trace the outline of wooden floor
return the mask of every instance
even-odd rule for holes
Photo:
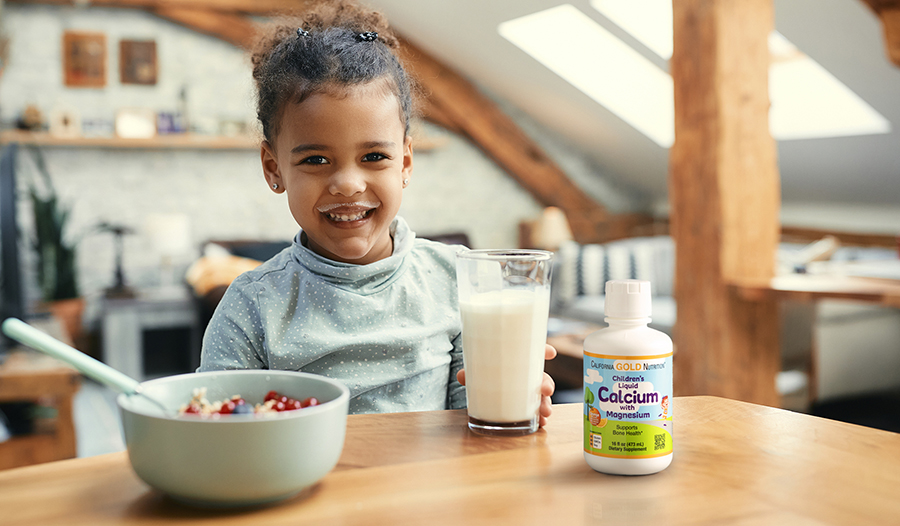
[[[82,378],[81,389],[76,395],[73,403],[78,457],[88,457],[113,452],[121,451],[125,449],[124,441],[121,430],[120,419],[115,401],[117,395],[114,391],[91,380]]]

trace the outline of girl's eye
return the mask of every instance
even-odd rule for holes
[[[379,153],[372,152],[374,153],[369,153],[364,156],[362,160],[365,162],[375,162],[387,159],[389,158],[386,155]]]
[[[316,164],[314,165],[326,164],[328,163],[327,159],[322,156],[315,155],[306,158],[302,160],[300,164]]]

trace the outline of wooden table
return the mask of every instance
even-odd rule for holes
[[[56,410],[56,418],[39,421],[43,425],[30,434],[15,436],[5,442],[0,443],[0,469],[5,469],[76,457],[76,439],[73,415],[73,397],[80,387],[80,375],[76,370],[57,360],[37,351],[22,348],[11,351],[0,367],[0,402],[37,402]],[[4,521],[0,510],[0,525]]]
[[[805,303],[812,303],[822,300],[839,300],[855,302],[864,302],[887,308],[900,308],[900,280],[865,277],[843,274],[841,264],[833,264],[835,272],[815,274],[788,274],[775,276],[770,280],[750,280],[738,281],[730,284],[731,289],[741,298],[748,301],[791,301]],[[812,402],[817,398],[818,384],[818,370],[815,346],[809,352],[809,366],[806,371],[808,376],[809,393],[808,402]],[[812,347],[816,345],[813,339]]]
[[[205,510],[185,507],[147,487],[131,472],[125,452],[16,469],[0,473],[0,521],[3,525],[120,524],[392,524],[531,524],[550,525],[607,524],[738,524],[748,525],[885,524],[900,518],[900,435],[767,407],[713,397],[675,398],[675,456],[670,468],[656,475],[637,477],[609,476],[591,471],[582,458],[582,404],[558,405],[548,426],[534,435],[516,438],[484,438],[467,431],[464,411],[350,416],[344,452],[337,468],[312,489],[295,498],[270,507],[239,510]]]
[[[833,299],[868,302],[886,307],[900,308],[900,280],[869,278],[841,275],[788,274],[777,276],[767,281],[744,280],[735,282],[730,285],[739,296],[748,301],[757,301],[771,299],[788,300],[806,302],[824,299]]]

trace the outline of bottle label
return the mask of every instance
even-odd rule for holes
[[[623,458],[649,458],[662,456],[672,452],[672,354],[644,356],[614,356],[584,352],[584,451],[600,457]]]

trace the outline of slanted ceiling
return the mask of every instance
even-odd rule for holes
[[[669,166],[669,153],[498,34],[497,24],[564,4],[570,4],[666,71],[670,65],[592,7],[589,0],[462,0],[447,1],[369,0],[411,41],[488,92],[524,112],[544,128],[553,131],[591,159],[608,182],[638,193],[653,203],[664,207],[668,200],[667,174]],[[890,134],[778,141],[778,163],[784,204],[819,203],[826,206],[847,204],[853,209],[898,207],[900,192],[900,107],[897,102],[900,91],[900,69],[887,58],[882,20],[861,0],[773,0],[775,11],[775,29],[841,81],[894,125]]]

